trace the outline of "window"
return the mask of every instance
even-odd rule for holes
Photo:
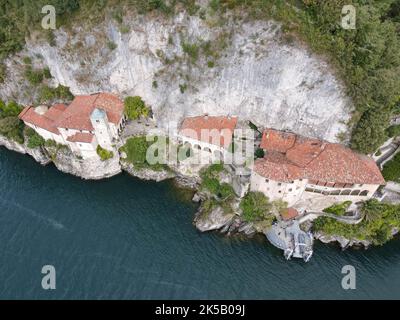
[[[96,120],[96,123],[100,123],[100,121],[98,120]]]
[[[281,189],[280,191],[279,189],[278,193],[282,193]]]
[[[269,183],[269,179],[265,179],[265,182],[268,183]]]
[[[368,194],[368,190],[363,190],[360,194],[360,196],[367,196]]]
[[[292,188],[291,189],[290,187],[289,192],[292,192]]]
[[[281,183],[276,184],[279,186],[280,186],[283,184]]]

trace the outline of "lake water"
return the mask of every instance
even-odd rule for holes
[[[87,181],[59,172],[52,166],[42,167],[29,157],[0,148],[0,298],[45,299],[101,298],[116,299],[282,299],[342,298],[346,299],[371,298],[400,298],[400,240],[394,240],[385,246],[366,250],[348,250],[343,252],[336,246],[316,243],[312,259],[307,264],[300,260],[285,261],[281,251],[273,247],[261,236],[251,240],[236,237],[228,238],[215,233],[199,233],[192,224],[196,206],[170,182],[156,183],[142,181],[124,174],[103,181]],[[344,291],[341,287],[341,270],[344,265],[353,265],[357,272],[357,290]],[[43,290],[41,286],[41,266],[50,264],[56,268],[56,290]]]

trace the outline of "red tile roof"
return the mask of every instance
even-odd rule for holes
[[[180,130],[180,134],[187,137],[197,140],[216,145],[228,148],[232,140],[232,137],[238,120],[237,117],[211,116],[199,116],[195,117],[185,118],[181,126]]]
[[[282,211],[281,214],[282,217],[284,221],[290,220],[298,216],[299,214],[297,210],[291,207],[289,208],[287,208]]]
[[[254,171],[263,176],[277,181],[286,182],[304,178],[318,181],[329,182],[355,184],[384,184],[385,182],[379,169],[373,160],[368,157],[357,153],[339,144],[329,143],[322,141],[282,132],[275,130],[269,129],[264,132],[261,145],[266,151],[264,159],[256,159],[254,166]]]
[[[70,105],[65,110],[60,118],[56,123],[56,127],[92,131],[93,129],[90,119],[90,115],[95,108],[105,109],[109,121],[115,124],[118,124],[123,116],[124,106],[123,102],[115,95],[107,93],[97,93],[99,94],[76,96]]]
[[[58,116],[56,115],[63,112],[59,110],[51,108],[46,112],[42,115],[38,114],[32,106],[28,106],[19,114],[19,118],[25,122],[36,126],[58,135],[60,134],[59,131],[55,125],[53,120]]]
[[[259,147],[265,150],[269,150],[278,151],[283,153],[287,151],[291,147],[292,147],[296,139],[296,135],[292,133],[288,133],[271,129],[266,129],[263,133],[262,140]]]
[[[94,137],[94,135],[89,133],[77,133],[72,136],[69,136],[67,139],[67,141],[71,142],[75,142],[90,143],[93,141]]]
[[[67,106],[64,104],[57,104],[53,106],[46,112],[42,115],[36,113],[33,107],[27,107],[20,113],[19,118],[24,121],[32,124],[56,134],[60,134],[58,128],[63,128],[92,131],[93,129],[90,119],[90,115],[95,108],[100,108],[105,110],[109,121],[117,125],[123,116],[124,106],[123,102],[117,96],[107,93],[98,93],[98,94],[79,96],[75,97],[71,104]]]

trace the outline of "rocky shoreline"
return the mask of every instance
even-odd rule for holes
[[[63,172],[88,180],[98,180],[108,178],[119,174],[124,171],[133,176],[143,180],[159,182],[164,180],[173,179],[177,187],[189,189],[195,192],[192,202],[203,203],[208,197],[198,190],[200,179],[198,175],[190,176],[180,172],[179,167],[175,167],[168,170],[159,170],[155,171],[150,168],[134,168],[134,166],[121,159],[118,153],[111,159],[105,161],[95,158],[83,160],[75,155],[67,148],[60,149],[47,147],[41,147],[33,149],[29,148],[26,143],[20,144],[5,137],[0,135],[0,145],[10,150],[29,155],[42,165],[46,165],[53,162],[57,169]],[[234,207],[232,212],[225,213],[222,207],[218,206],[206,214],[201,204],[193,222],[197,229],[202,232],[212,231],[216,231],[229,236],[236,234],[240,234],[248,237],[252,237],[256,234],[262,232],[256,228],[253,223],[246,222],[241,219],[238,205]],[[371,242],[364,240],[347,239],[343,237],[327,235],[320,233],[316,233],[313,237],[324,243],[338,243],[343,250],[350,247],[363,247],[366,249],[371,246]]]

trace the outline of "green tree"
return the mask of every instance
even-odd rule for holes
[[[385,130],[389,122],[390,112],[386,109],[371,109],[365,112],[362,116],[360,120],[354,130],[351,143],[352,147],[357,150],[364,153],[371,153],[375,151],[387,138]]]
[[[364,219],[369,222],[381,217],[384,208],[383,207],[380,202],[375,199],[371,199],[371,200],[365,202],[362,207],[361,211],[364,215]]]
[[[270,220],[272,223],[273,217],[270,213],[272,208],[272,204],[270,203],[268,198],[261,192],[250,192],[240,201],[240,207],[242,211],[242,216],[245,221],[250,222]]]
[[[42,146],[46,143],[45,142],[44,138],[40,136],[40,135],[35,132],[28,138],[28,142],[27,146],[32,149],[34,149]]]
[[[400,180],[400,153],[397,153],[391,160],[386,163],[385,164],[382,171],[382,174],[385,179],[385,180],[390,181],[399,182]]]
[[[137,119],[141,116],[147,117],[149,114],[149,109],[145,104],[141,97],[139,96],[135,96],[133,97],[126,97],[124,101],[125,114],[126,114],[128,118],[133,120]]]

